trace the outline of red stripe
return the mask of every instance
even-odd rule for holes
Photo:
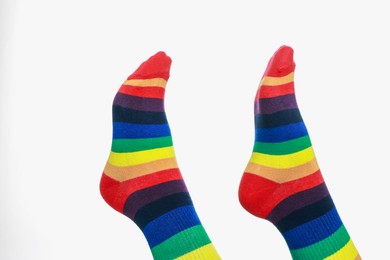
[[[111,178],[103,173],[100,184],[100,191],[104,199],[111,207],[120,212],[123,213],[123,207],[125,202],[130,195],[135,192],[139,190],[153,186],[161,183],[173,180],[183,180],[182,176],[178,168],[175,168],[157,172],[143,176],[135,178],[122,182],[117,181]]]
[[[312,174],[299,179],[281,184],[272,181],[263,177],[249,173],[244,173],[241,182],[239,190],[239,198],[242,205],[246,210],[257,217],[266,218],[273,208],[286,198],[298,192],[306,190],[318,185],[324,182],[320,170],[318,170]]]
[[[286,95],[295,93],[294,88],[294,83],[293,81],[285,84],[273,86],[264,85],[260,86],[260,87],[256,95],[256,99],[263,98],[269,98]]]
[[[162,78],[168,81],[169,77],[169,67],[166,72],[162,71],[162,72],[151,73],[145,74],[147,75],[139,74],[134,73],[127,78],[128,80],[135,79],[145,79],[145,80],[149,79],[158,78]]]
[[[129,95],[141,97],[150,98],[155,98],[164,99],[165,89],[161,87],[139,87],[127,85],[122,85],[119,90],[118,92]]]

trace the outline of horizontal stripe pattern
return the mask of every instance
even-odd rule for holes
[[[119,90],[119,94],[120,93],[132,96],[146,98],[150,98],[163,99],[165,94],[165,89],[160,87],[146,87],[148,88],[143,87],[139,87],[123,85],[122,86]]]
[[[335,234],[343,225],[335,210],[333,210],[321,216],[321,218],[317,218],[303,226],[291,231],[292,232],[286,232],[285,237],[290,249],[294,250],[304,248],[315,244],[319,241],[326,239]],[[317,229],[318,224],[327,225],[327,229]],[[302,233],[303,229],[310,232],[306,233]],[[314,230],[309,231],[310,226]]]
[[[249,162],[273,168],[289,168],[296,167],[300,165],[304,164],[312,160],[315,156],[312,146],[301,151],[289,154],[281,155],[272,155],[254,152],[253,152],[251,158]]]
[[[271,213],[266,218],[271,222],[276,223],[291,213],[297,210],[314,203],[330,195],[326,187],[325,183],[323,183],[310,189],[295,193],[284,200],[276,206],[274,208]]]
[[[198,225],[191,228],[189,228],[173,236],[156,246],[152,248],[152,252],[154,259],[159,260],[171,259],[175,259],[188,253],[192,252],[197,249],[210,244],[211,242],[204,229],[202,225]],[[214,259],[220,259],[219,257]]]
[[[148,125],[140,124],[129,123],[119,122],[114,122],[113,125],[114,130],[113,131],[113,140],[122,139],[137,139],[141,138],[144,139],[148,138],[167,137],[171,136],[170,130],[167,124],[146,124]]]
[[[127,199],[124,206],[124,214],[130,218],[133,219],[138,210],[144,206],[152,202],[160,199],[164,197],[178,193],[183,193],[188,192],[183,180],[175,180],[173,181],[165,182],[161,184],[153,186],[149,188],[140,190],[130,195]]]
[[[152,248],[171,237],[187,229],[201,224],[200,220],[196,214],[195,209],[192,205],[189,205],[176,208],[161,216],[148,223],[143,230],[143,233],[149,238],[148,241],[149,244]],[[172,225],[172,220],[175,219],[180,220],[180,225]],[[158,232],[155,231],[158,230]]]
[[[297,138],[303,137],[308,135],[307,129],[306,128],[303,122],[298,122],[300,123],[289,124],[287,125],[270,128],[256,128],[255,131],[255,141],[258,142],[276,143],[281,142],[290,141]]]
[[[302,122],[302,118],[298,109],[289,109],[287,110],[286,110],[275,112],[271,114],[257,114],[255,118],[256,126],[256,128],[271,128],[295,123]]]
[[[303,208],[298,209],[290,214],[284,218],[275,223],[276,227],[283,233],[288,231],[296,227],[306,223],[310,221],[321,217],[331,210],[335,208],[332,200],[330,196],[328,196],[318,201]]]
[[[111,165],[108,161],[105,167],[104,172],[106,175],[120,182],[126,181],[130,179],[137,178],[146,175],[163,171],[172,170],[178,170],[177,162],[175,157],[170,158],[157,160],[142,164],[131,166],[117,166]]]
[[[149,98],[134,96],[126,95],[121,93],[117,93],[114,100],[113,105],[117,106],[131,109],[136,110],[154,112],[164,112],[164,103],[162,99],[154,98]]]
[[[253,147],[253,152],[269,154],[270,155],[284,155],[298,152],[307,148],[311,147],[311,143],[310,139],[307,135],[302,137],[301,137],[288,141],[276,143],[259,142],[255,142],[254,149]]]
[[[326,260],[348,259],[362,260],[356,248],[351,239],[345,244],[345,246],[339,250],[334,254],[326,258]]]
[[[314,159],[303,164],[295,167],[289,168],[273,168],[253,163],[249,162],[245,170],[245,172],[260,176],[277,183],[283,183],[303,178],[307,176],[312,175],[317,172],[319,172],[319,168],[316,159]]]
[[[111,148],[111,151],[119,153],[122,152],[132,152],[160,148],[173,146],[172,139],[170,135],[170,133],[168,136],[158,137],[147,137],[136,139],[121,139],[123,138],[113,139],[113,140]]]
[[[280,77],[275,77],[267,76],[263,77],[260,83],[260,85],[273,86],[277,86],[282,85],[288,83],[290,83],[294,81],[294,72],[292,72],[288,74],[288,75]]]
[[[347,260],[357,258],[358,254],[340,218],[327,188],[322,178],[307,130],[297,104],[294,91],[294,71],[295,65],[292,59],[292,51],[286,47],[282,47],[271,60],[258,89],[255,100],[255,142],[252,155],[246,168],[240,186],[240,202],[248,211],[257,216],[267,219],[275,225],[282,234],[289,247],[293,259],[343,259]],[[313,185],[308,185],[307,181],[313,176],[317,176]],[[283,69],[291,69],[291,71],[283,71]]]
[[[129,79],[124,82],[123,85],[135,86],[140,87],[158,87],[165,88],[167,83],[167,81],[163,78],[152,78],[150,79]]]
[[[260,91],[258,91],[256,98],[257,100],[261,98],[274,98],[279,97],[285,95],[294,94],[294,84],[295,83],[291,82],[286,84],[276,86],[272,86],[262,85]]]
[[[337,259],[354,259],[354,255],[347,255],[343,258],[344,257],[338,258],[331,258],[334,256],[347,245],[349,241],[351,241],[349,236],[344,226],[341,226],[338,230],[328,237],[321,241],[306,247],[299,249],[294,249],[290,251],[294,259]]]
[[[111,165],[118,166],[132,166],[163,159],[171,158],[176,157],[172,146],[170,147],[166,147],[147,150],[128,153],[119,153],[111,152],[108,161]]]
[[[172,195],[169,195],[157,200],[150,203],[138,210],[134,217],[134,220],[141,230],[150,222],[156,218],[175,209],[179,207],[185,206],[192,205],[192,201],[188,192],[179,192],[181,193],[176,193]]]
[[[155,259],[172,259],[177,258],[188,259],[194,255],[210,255],[214,259],[220,259],[197,215],[190,196],[177,164],[170,130],[164,109],[164,99],[165,89],[169,75],[170,59],[162,53],[158,53],[145,62],[123,83],[114,99],[112,111],[113,123],[113,138],[110,154],[101,181],[101,193],[108,204],[134,221],[142,231],[147,240]]]
[[[206,245],[198,248],[180,257],[176,258],[178,260],[187,260],[206,259],[220,259],[220,258],[217,252],[214,247],[211,243],[210,243]]]
[[[113,105],[113,118],[114,122],[122,122],[140,124],[167,124],[167,119],[164,112],[157,112],[141,111],[122,107]]]
[[[261,102],[255,102],[255,114],[270,114],[288,109],[297,109],[298,107],[295,96],[294,94],[287,94],[289,95],[280,96],[273,98],[262,98]]]

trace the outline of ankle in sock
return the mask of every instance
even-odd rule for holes
[[[287,46],[283,46],[278,49],[270,60],[260,83],[255,100],[255,142],[252,155],[242,177],[239,189],[239,201],[247,211],[256,216],[268,220],[276,226],[283,236],[289,248],[293,259],[341,259],[345,260],[361,258],[339,216],[319,169],[307,130],[302,118],[295,98],[294,81],[295,64],[293,60],[293,49]]]
[[[171,134],[164,108],[164,99],[165,89],[169,76],[171,60],[164,52],[159,52],[146,61],[123,83],[115,97],[113,104],[113,137],[111,151],[100,181],[100,192],[105,201],[113,208],[133,220],[142,231],[149,245],[154,259],[221,259],[216,251],[198,217],[176,161]]]

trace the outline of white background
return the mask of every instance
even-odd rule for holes
[[[242,173],[250,156],[254,139],[253,102],[258,83],[269,59],[280,45],[290,45],[295,49],[297,99],[311,137],[321,169],[339,212],[363,259],[384,259],[388,257],[389,211],[389,120],[390,18],[386,1],[192,1],[106,1],[0,0],[0,162],[0,260],[59,259],[152,259],[146,240],[135,224],[109,207],[100,196],[98,187],[101,174],[109,153],[111,141],[111,106],[114,95],[123,81],[140,63],[159,50],[165,51],[173,60],[166,98],[166,107],[179,164],[203,224],[223,259],[291,259],[290,254],[280,233],[268,222],[254,217],[242,209],[238,201],[237,192]]]

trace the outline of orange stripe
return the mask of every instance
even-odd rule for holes
[[[295,167],[289,168],[278,169],[265,166],[257,164],[251,163],[248,164],[245,170],[245,172],[251,173],[260,176],[278,183],[282,183],[290,181],[304,177],[316,172],[319,168],[316,158],[315,158],[304,164]]]
[[[108,176],[120,182],[122,182],[134,178],[149,174],[155,172],[168,169],[179,168],[175,157],[172,158],[157,160],[147,163],[137,165],[133,166],[128,166],[124,167],[116,166],[107,163],[103,172]]]
[[[294,72],[292,72],[285,76],[273,77],[267,76],[263,77],[260,83],[260,85],[265,85],[274,86],[286,84],[290,82],[294,81]]]
[[[165,79],[161,78],[153,78],[149,79],[129,79],[124,82],[123,85],[126,85],[138,87],[160,87],[165,88],[167,84],[167,82]]]

